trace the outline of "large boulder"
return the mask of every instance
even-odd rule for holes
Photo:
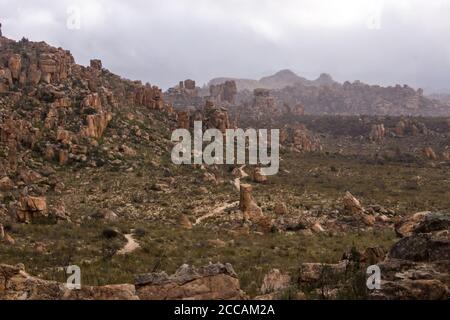
[[[169,276],[165,272],[145,274],[137,276],[135,280],[137,295],[143,300],[240,300],[245,298],[245,294],[240,288],[239,281],[231,265],[217,263],[198,268],[192,266],[186,265],[181,266],[173,275]]]
[[[404,229],[409,234],[396,243],[391,249],[388,258],[378,265],[381,270],[381,289],[369,293],[374,299],[450,299],[450,234],[449,225],[450,213],[429,213],[425,215],[416,215],[416,221]]]
[[[17,211],[16,210],[17,221],[23,223],[30,223],[33,219],[37,218],[46,217],[48,216],[47,203],[45,197],[21,196],[19,200]]]
[[[253,197],[252,193],[253,189],[250,184],[240,184],[240,202],[239,206],[243,214],[244,221],[250,221],[254,223],[264,229],[264,231],[269,231],[273,225],[270,217],[264,215],[262,209],[258,206]]]
[[[415,228],[423,221],[425,220],[426,216],[430,215],[432,213],[429,211],[425,211],[421,212],[418,212],[412,215],[407,215],[409,216],[404,217],[395,223],[395,231],[397,235],[401,237],[410,236]]]
[[[361,204],[360,201],[349,192],[347,191],[343,199],[344,211],[345,214],[352,215],[360,215],[364,213],[364,209]]]

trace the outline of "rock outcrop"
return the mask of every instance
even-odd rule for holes
[[[347,191],[343,199],[344,211],[346,214],[353,215],[361,215],[365,213],[364,209],[359,200],[355,197],[349,192]]]
[[[280,144],[294,152],[302,153],[319,152],[323,149],[319,139],[308,130],[305,125],[302,124],[298,125],[286,125],[281,129],[280,134]]]
[[[377,299],[450,299],[450,276],[448,272],[450,268],[450,213],[429,213],[424,215],[416,215],[414,225],[409,224],[404,237],[392,247],[386,260],[379,264],[382,276],[381,289],[373,292],[371,296]]]
[[[237,93],[237,87],[235,81],[229,80],[231,81],[225,81],[224,83],[215,85],[210,85],[209,89],[210,91],[210,99],[212,99],[215,103],[219,105],[223,103],[228,104],[232,104],[235,102],[235,98]]]
[[[84,67],[76,64],[73,57],[69,51],[52,47],[43,42],[35,43],[25,39],[18,42],[2,38],[0,61],[0,90],[4,95],[0,102],[1,117],[0,122],[0,143],[5,146],[9,153],[9,168],[14,169],[18,162],[21,153],[31,147],[47,159],[57,161],[63,166],[72,160],[87,162],[92,151],[94,152],[97,144],[91,140],[100,140],[112,120],[120,105],[133,105],[166,112],[170,117],[171,107],[165,104],[162,92],[158,87],[120,78],[103,68],[101,60],[93,59],[89,67]],[[87,150],[81,154],[79,150]]]
[[[376,142],[379,142],[384,140],[386,132],[385,128],[383,124],[373,124],[371,130],[369,134],[369,139]]]
[[[240,184],[240,208],[244,216],[244,220],[259,220],[263,215],[261,208],[257,205],[253,197],[252,193],[253,189],[251,185],[247,184]]]
[[[137,294],[142,300],[238,300],[245,299],[245,294],[240,288],[239,281],[231,265],[217,263],[198,268],[192,266],[186,265],[181,266],[173,275],[169,276],[165,272],[145,274],[136,276],[135,282]]]
[[[194,121],[201,121],[203,125],[203,129],[208,129],[212,128],[219,129],[223,133],[225,133],[226,129],[229,129],[233,127],[231,123],[227,109],[223,107],[217,107],[212,100],[206,100],[204,105],[202,109],[192,110],[182,110],[176,112],[177,116],[177,128],[191,129],[194,125]]]
[[[45,197],[21,196],[17,210],[17,221],[23,223],[30,223],[34,219],[46,217],[48,216],[47,203]]]

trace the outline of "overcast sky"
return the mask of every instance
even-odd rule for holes
[[[132,79],[138,79],[167,88],[186,78],[193,78],[201,85],[213,77],[226,76],[248,78],[259,78],[281,69],[288,68],[307,78],[313,79],[323,72],[329,73],[338,81],[357,80],[375,84],[408,84],[419,87],[450,90],[450,0],[217,0],[33,0],[0,0],[0,19],[4,36],[15,39],[26,37],[34,41],[44,41],[70,50],[79,64],[87,65],[90,58],[101,58],[104,66],[114,72]]]

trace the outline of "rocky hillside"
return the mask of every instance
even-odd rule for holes
[[[309,114],[372,115],[391,115],[436,116],[446,116],[450,115],[450,108],[446,105],[426,97],[421,89],[416,90],[406,85],[403,86],[397,85],[393,87],[384,87],[373,85],[368,85],[357,81],[352,83],[346,82],[342,85],[336,83],[331,86],[327,85],[319,87],[315,86],[307,86],[299,84],[274,91],[273,94],[281,101],[292,105],[300,103],[305,106],[305,112]]]
[[[100,60],[92,60],[88,68],[76,64],[72,55],[68,51],[50,46],[42,42],[38,43],[30,42],[23,38],[19,43],[1,37],[0,70],[0,105],[1,115],[0,124],[2,153],[6,156],[1,159],[1,172],[15,170],[32,155],[38,155],[49,161],[55,161],[62,165],[73,162],[95,165],[92,161],[99,148],[99,144],[108,125],[126,107],[137,106],[165,113],[168,120],[172,112],[170,106],[164,103],[162,91],[157,87],[120,78],[103,68]],[[143,135],[142,140],[149,139],[148,135]]]
[[[222,77],[220,78],[215,78],[209,81],[208,86],[221,84],[227,81],[235,81],[239,91],[247,90],[252,91],[259,88],[268,89],[281,89],[290,86],[294,86],[298,84],[309,86],[314,86],[331,85],[335,83],[331,76],[327,74],[322,74],[315,80],[309,80],[299,76],[289,69],[285,69],[279,71],[272,75],[263,77],[259,80],[249,79],[227,78]]]
[[[402,86],[398,85],[387,87],[365,84],[359,81],[342,83],[335,82],[329,74],[321,74],[318,79],[312,81],[301,77],[289,70],[282,70],[271,76],[265,77],[259,80],[234,79],[230,78],[217,78],[210,81],[209,85],[218,85],[227,81],[235,81],[238,91],[236,104],[246,107],[252,104],[251,100],[260,95],[261,89],[266,89],[274,99],[274,105],[279,111],[287,106],[303,105],[306,114],[331,115],[391,115],[398,116],[402,115],[421,116],[450,116],[450,106],[437,97],[429,97],[425,96],[422,89],[414,89],[406,85]]]
[[[367,292],[337,292],[335,281],[329,293],[313,286],[321,278],[320,265],[354,265],[341,263],[342,255],[353,247],[366,255],[384,258],[383,251],[395,244],[395,223],[419,211],[447,212],[450,199],[441,195],[449,186],[449,120],[444,118],[345,117],[305,115],[306,105],[285,103],[280,110],[275,90],[259,89],[252,92],[248,105],[238,105],[239,95],[235,82],[229,81],[201,90],[189,79],[163,93],[158,87],[121,78],[104,68],[100,60],[92,60],[87,67],[76,64],[70,52],[41,43],[0,38],[0,280],[0,299],[165,299],[312,298],[368,298]],[[233,127],[270,126],[280,128],[281,154],[279,174],[267,177],[256,165],[175,165],[171,160],[171,131],[175,128],[192,128],[194,120],[202,120],[206,128],[218,128],[222,131]],[[82,269],[83,289],[69,292],[63,283],[67,280],[66,268],[75,264]],[[312,283],[299,278],[299,266],[307,268]],[[430,297],[446,298],[443,282]],[[330,79],[323,75],[319,81],[326,84]],[[351,287],[353,277],[344,283]]]

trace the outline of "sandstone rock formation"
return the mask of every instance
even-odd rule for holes
[[[253,197],[252,192],[253,189],[251,185],[247,184],[241,184],[240,187],[240,208],[244,215],[244,220],[259,219],[263,214],[261,208],[257,205]]]
[[[44,217],[48,217],[47,203],[45,197],[21,196],[17,210],[17,221],[24,223],[31,223],[32,219]]]
[[[231,265],[217,263],[198,268],[192,266],[186,265],[181,266],[173,275],[169,276],[165,272],[145,274],[136,276],[135,282],[137,294],[142,300],[238,300],[245,299],[245,294],[240,288],[239,281]]]
[[[253,102],[251,108],[248,112],[249,112],[251,118],[256,121],[267,120],[275,116],[279,115],[280,111],[276,106],[275,99],[271,94],[269,90],[265,89],[255,89],[253,93],[254,95]]]
[[[343,199],[344,208],[344,212],[347,214],[352,215],[360,215],[364,214],[364,209],[361,204],[359,200],[353,196],[350,192],[347,191]]]
[[[383,124],[373,124],[369,136],[370,140],[377,142],[379,142],[383,140],[385,136],[386,132],[385,128]]]
[[[388,258],[383,262],[379,264],[382,274],[381,290],[374,291],[371,295],[377,299],[450,299],[450,277],[448,273],[450,266],[450,217],[449,213],[431,213],[426,215],[424,219],[413,227],[409,236],[404,237],[391,248]]]
[[[259,183],[264,183],[268,181],[267,176],[263,175],[260,167],[256,167],[253,171],[252,178],[254,182]]]
[[[184,129],[190,129],[190,122],[189,113],[186,111],[181,111],[177,112],[177,128]]]
[[[203,98],[199,94],[199,88],[197,88],[194,80],[188,79],[184,81],[180,81],[179,85],[168,89],[165,95],[166,100],[172,103],[176,109],[181,108],[188,106],[200,107],[203,102],[204,104]]]
[[[305,125],[302,124],[298,125],[285,125],[280,132],[280,144],[288,148],[292,151],[301,153],[318,152],[322,150],[322,146],[319,139],[315,136],[307,129]]]
[[[410,236],[415,228],[422,222],[426,219],[427,216],[431,214],[431,212],[429,211],[422,211],[424,212],[419,212],[412,215],[407,216],[401,219],[395,223],[395,231],[398,236],[403,237]]]
[[[231,81],[225,81],[224,83],[215,85],[210,85],[209,89],[210,91],[210,99],[212,99],[215,103],[219,105],[223,103],[233,104],[235,101],[235,97],[237,93],[237,89],[235,81],[229,80]]]
[[[177,127],[187,129],[193,128],[194,124],[194,121],[201,121],[203,125],[203,129],[208,129],[213,128],[218,129],[225,134],[225,130],[233,127],[229,118],[228,112],[226,108],[222,107],[218,107],[210,100],[206,100],[204,105],[202,109],[193,110],[181,110],[176,112],[177,116]]]

